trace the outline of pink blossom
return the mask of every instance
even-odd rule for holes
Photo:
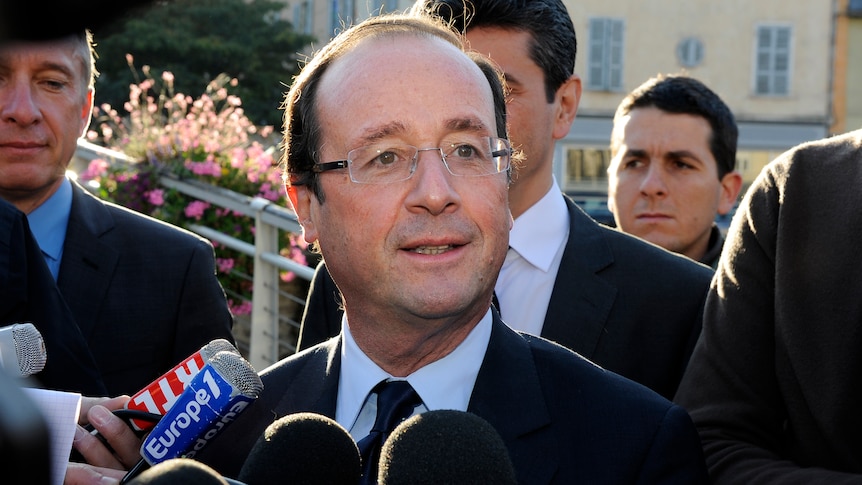
[[[216,262],[218,267],[218,271],[221,273],[228,273],[234,268],[235,264],[235,260],[232,258],[217,258]]]
[[[165,204],[164,195],[164,190],[160,189],[154,189],[144,193],[144,195],[147,199],[149,203],[155,206],[161,206]]]
[[[103,159],[96,158],[89,163],[87,169],[79,175],[79,179],[86,181],[95,179],[105,175],[109,166],[108,162]]]
[[[250,315],[252,310],[252,305],[250,301],[243,301],[237,305],[233,300],[229,300],[229,305],[231,312],[235,315]]]
[[[199,221],[203,215],[204,211],[210,207],[210,203],[202,201],[196,200],[188,204],[188,206],[184,209],[184,213],[187,217],[192,218]]]

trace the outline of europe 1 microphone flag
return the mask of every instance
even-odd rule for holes
[[[142,460],[152,465],[174,458],[192,458],[242,413],[244,409],[258,397],[263,388],[260,378],[250,364],[240,356],[231,352],[218,352],[189,383],[186,389],[144,440],[141,449]],[[133,478],[136,467],[123,480]]]
[[[237,350],[227,339],[217,339],[210,342],[132,396],[125,406],[128,409],[163,415],[167,412],[182,393],[191,380],[196,376],[209,360],[219,352],[224,351],[240,354]],[[144,431],[154,427],[154,422],[132,419],[131,423],[136,430]]]

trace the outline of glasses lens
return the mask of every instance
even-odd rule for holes
[[[410,145],[393,143],[364,146],[348,152],[348,167],[352,182],[368,184],[384,184],[402,181],[410,178],[415,170],[415,160],[420,149]],[[511,150],[508,142],[504,139],[489,137],[476,137],[464,136],[450,140],[445,140],[441,147],[445,163],[450,173],[459,176],[479,176],[495,174],[506,171],[509,167]]]
[[[380,184],[395,182],[407,179],[412,175],[413,167],[413,160],[417,152],[417,148],[404,144],[388,144],[384,145],[371,145],[355,149],[348,152],[349,169],[352,180],[357,183]]]
[[[510,153],[508,142],[503,139],[491,137],[481,137],[468,138],[447,142],[444,146],[445,161],[452,175],[465,176],[479,176],[495,174],[507,170],[509,165]]]

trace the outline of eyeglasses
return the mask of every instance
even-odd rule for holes
[[[411,178],[416,170],[419,152],[426,151],[439,151],[444,165],[450,174],[457,176],[473,177],[497,174],[507,171],[510,167],[512,150],[508,141],[501,138],[464,135],[456,139],[445,140],[441,147],[422,148],[400,143],[381,143],[360,147],[347,152],[347,160],[342,160],[316,164],[311,169],[316,173],[339,169],[347,168],[352,182],[364,184],[385,184],[403,181]]]

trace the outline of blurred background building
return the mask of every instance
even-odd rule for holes
[[[738,167],[748,185],[765,164],[793,145],[862,127],[862,0],[828,0],[789,2],[782,0],[727,0],[720,2],[701,0],[653,0],[649,2],[631,2],[627,0],[564,0],[575,24],[579,42],[576,72],[583,80],[584,91],[578,115],[568,136],[557,145],[556,176],[563,189],[589,204],[591,195],[603,196],[607,186],[608,147],[614,110],[626,93],[657,73],[683,73],[698,78],[718,93],[733,110],[740,128]],[[412,0],[286,0],[285,14],[299,32],[312,34],[320,45],[345,26],[381,12],[403,10],[411,6]]]

